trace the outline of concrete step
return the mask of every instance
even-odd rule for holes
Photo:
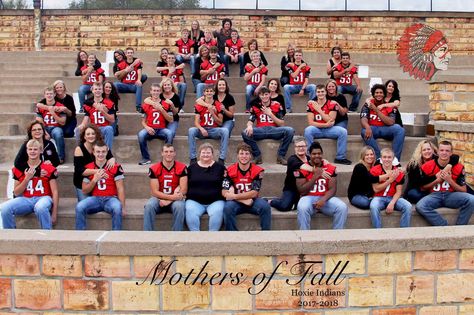
[[[143,207],[148,199],[128,199],[126,202],[126,214],[123,218],[123,230],[143,230]],[[58,213],[58,220],[54,229],[59,230],[71,230],[75,229],[75,207],[77,202],[75,198],[61,198]],[[346,223],[346,229],[368,229],[372,228],[369,210],[361,210],[349,204],[347,198],[341,198],[345,203],[349,205],[348,217]],[[272,230],[298,230],[297,217],[297,211],[282,212],[272,209]],[[87,226],[88,230],[111,230],[111,220],[110,215],[103,212],[87,216]],[[248,214],[242,214],[237,217],[237,222],[239,229],[245,231],[256,230],[260,230],[259,217]],[[316,213],[312,219],[312,230],[328,230],[332,228],[332,218],[324,215],[320,213]],[[39,228],[35,214],[16,218],[17,228],[22,229],[35,229]],[[172,216],[169,212],[157,216],[155,223],[155,229],[159,231],[167,231],[171,230],[172,222]],[[382,220],[384,228],[399,228],[400,213],[396,211],[392,214],[388,215],[381,211]],[[455,223],[458,213],[456,209],[442,208],[438,210],[448,221],[450,225]],[[424,227],[428,225],[424,219],[417,213],[413,206],[411,225],[413,227]],[[201,219],[201,230],[205,231],[208,230],[208,217],[205,213]],[[474,224],[474,217],[470,220],[470,224]],[[220,229],[224,230],[224,226]]]
[[[51,77],[56,76],[59,78],[66,76],[68,72],[61,68],[59,69],[43,69],[43,70],[36,68],[31,69],[25,68],[12,69],[8,72],[8,70],[2,70],[7,72],[1,77],[4,78],[18,77],[25,78],[36,78],[40,81],[45,77]],[[75,72],[75,69],[71,71]]]
[[[19,125],[13,121],[9,121],[11,122],[0,122],[0,136],[10,136],[21,135]]]
[[[136,136],[119,136],[114,139],[113,153],[119,163],[137,163],[141,158],[138,142]],[[19,149],[25,138],[24,136],[12,136],[8,137],[1,137],[3,151],[0,151],[0,163],[12,163]],[[264,163],[276,163],[277,152],[280,142],[275,140],[262,140],[258,142]],[[356,163],[359,159],[360,150],[364,143],[359,135],[348,136],[347,149],[347,158]],[[186,136],[175,136],[174,143],[177,149],[177,159],[188,163],[189,159],[188,145]],[[418,142],[426,138],[418,137],[406,137],[401,161],[405,164],[410,158]],[[326,160],[333,161],[335,157],[336,147],[336,141],[329,139],[319,139],[324,151]],[[235,162],[235,153],[238,144],[242,142],[241,136],[234,133],[229,142],[227,158],[227,163],[231,163]],[[163,141],[159,140],[149,141],[149,151],[153,161],[158,161]],[[76,139],[65,139],[66,147],[66,163],[73,163],[73,153],[76,146]],[[220,144],[218,140],[204,139],[197,139],[197,146],[204,142],[209,142],[213,144],[217,152]],[[380,147],[391,146],[390,142],[383,140],[378,140]],[[293,145],[290,145],[288,156],[294,153]]]

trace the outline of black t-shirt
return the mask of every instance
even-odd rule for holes
[[[275,101],[279,103],[283,107],[284,111],[284,115],[286,115],[286,109],[285,102],[284,98],[282,94],[278,94],[276,97],[272,98],[271,97],[271,101]]]
[[[335,96],[331,96],[327,95],[327,99],[330,100],[332,100],[336,102],[342,107],[347,108],[347,101],[344,95],[339,93]],[[342,121],[348,120],[348,118],[347,114],[345,115],[341,115],[338,110],[336,118],[335,123],[336,124]]]
[[[229,109],[230,106],[234,106],[236,104],[235,101],[234,97],[230,94],[226,94],[226,95],[221,103],[223,104],[226,110],[230,110]],[[223,114],[223,122],[230,120],[234,119]],[[215,100],[218,100],[217,94],[213,96]]]
[[[81,63],[78,63],[75,73],[75,76],[81,76],[82,74],[81,68],[85,65],[83,62],[79,62]],[[93,68],[96,70],[100,68],[101,68],[101,62],[97,59],[96,58]]]
[[[293,191],[298,192],[298,190],[296,184],[295,171],[299,170],[301,166],[305,163],[296,156],[298,155],[293,155],[288,158],[287,163],[288,161],[286,175],[284,183],[283,191]],[[309,161],[309,157],[307,156],[308,161]]]
[[[374,193],[372,185],[374,183],[378,183],[379,178],[370,174],[369,170],[361,163],[357,163],[354,167],[348,189],[348,196],[350,201],[356,195],[362,195],[368,197],[372,197]]]
[[[248,52],[244,53],[244,65],[245,65],[252,62],[250,56],[249,52],[247,51]],[[265,66],[268,66],[268,63],[263,52],[259,50],[260,51],[261,61]]]
[[[181,109],[181,103],[178,95],[175,93],[171,99],[170,99],[172,103],[173,103],[175,108]],[[179,121],[179,114],[177,113],[173,115],[173,120],[177,122]],[[160,97],[161,100],[166,100],[162,92],[159,97]]]
[[[84,171],[87,164],[92,163],[95,159],[95,158],[86,148],[84,144],[80,144],[79,147],[81,149],[83,156],[74,156],[74,169],[73,180],[74,186],[80,189],[82,188],[83,177],[82,175]],[[113,157],[113,155],[109,149],[106,158],[108,160]]]
[[[66,116],[66,119],[65,126],[67,125],[76,118],[76,110],[73,98],[71,95],[68,94],[67,93],[63,99],[61,99],[56,96],[55,98],[56,102],[58,102],[62,104],[73,113],[71,116]],[[46,99],[44,98],[39,102],[46,105]]]
[[[41,155],[41,159],[44,163],[44,161],[50,161],[53,166],[57,167],[60,163],[59,157],[55,146],[52,142],[48,140],[44,140],[44,145],[43,152]],[[24,142],[20,148],[15,159],[14,163],[14,167],[22,171],[29,167],[27,163],[28,159],[26,144],[28,142]]]
[[[191,199],[204,205],[208,205],[215,201],[224,199],[222,195],[222,186],[225,170],[225,166],[219,163],[215,162],[211,167],[202,167],[197,163],[191,164],[188,168],[188,186],[187,199]]]

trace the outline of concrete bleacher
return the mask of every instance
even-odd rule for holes
[[[25,138],[25,125],[34,118],[33,111],[34,105],[42,96],[43,87],[58,79],[64,80],[70,94],[76,92],[82,80],[74,76],[76,54],[72,52],[0,52],[3,61],[0,66],[3,75],[0,79],[0,112],[0,139],[2,146],[0,153],[0,198],[5,199],[8,173],[18,149]],[[137,166],[140,156],[136,134],[140,129],[140,115],[134,112],[134,95],[121,94],[119,120],[120,136],[115,138],[113,152],[118,162],[124,166],[126,177],[127,215],[124,219],[124,229],[142,229],[143,206],[149,193],[147,166]],[[405,166],[418,142],[424,139],[429,110],[428,86],[425,82],[412,79],[402,72],[394,54],[352,54],[353,62],[369,66],[369,76],[398,80],[402,99],[400,110],[404,113],[412,113],[412,124],[404,124],[407,133],[401,164]],[[74,139],[66,139],[66,164],[59,167],[59,187],[61,196],[57,229],[74,229],[75,194],[72,183]],[[261,196],[272,198],[280,195],[285,175],[286,167],[276,164],[276,149],[280,143],[270,140],[260,141],[266,173]],[[229,147],[227,163],[235,162],[235,147],[242,141],[240,134],[245,127],[248,115],[243,113],[245,105],[245,81],[238,77],[238,69],[233,65],[228,79],[230,90],[236,101],[236,121]],[[347,188],[354,165],[357,161],[360,149],[364,144],[360,136],[360,125],[357,113],[350,113],[349,118],[347,156],[354,163],[350,166],[338,165],[338,185],[337,194],[347,202]],[[178,153],[177,160],[189,163],[186,132],[193,124],[192,108],[195,97],[187,66],[186,68],[188,90],[184,114],[180,114],[180,124],[175,141]],[[307,97],[293,96],[293,113],[286,115],[285,122],[296,129],[296,135],[302,135],[307,123],[305,109]],[[316,53],[306,53],[304,59],[312,68],[312,83],[324,83],[327,78],[325,71],[328,54]],[[154,69],[160,52],[139,52],[135,54],[145,62],[144,71],[150,77],[144,86],[145,97],[151,83],[161,81]],[[347,228],[367,228],[371,227],[369,212],[350,206]],[[273,229],[297,229],[296,212],[284,213],[273,211]],[[450,65],[450,74],[462,76],[474,65],[468,58],[461,57]],[[107,215],[100,214],[88,217],[89,229],[110,229],[110,220]],[[278,78],[280,74],[279,64],[282,53],[264,52],[270,64],[270,77]],[[245,215],[239,217],[239,225],[243,230],[258,229],[258,218]],[[326,158],[331,161],[335,158],[336,141],[321,140]],[[331,219],[318,214],[314,220],[313,229],[331,229]],[[158,161],[162,141],[156,140],[148,143],[153,162]],[[29,228],[36,227],[34,215],[18,220],[18,227]],[[384,226],[397,228],[399,216],[396,214],[384,217]],[[169,229],[171,225],[171,215],[159,216],[159,229]],[[370,78],[361,79],[364,92],[361,102],[370,95],[368,85]],[[425,226],[426,222],[415,213],[412,226]],[[452,222],[458,211],[443,210]],[[105,62],[105,52],[99,52],[98,58]],[[203,228],[207,230],[207,218],[202,221]],[[382,146],[389,145],[387,141],[379,141]],[[291,145],[288,155],[294,153]],[[78,115],[79,122],[83,115]],[[210,141],[217,146],[217,141]]]

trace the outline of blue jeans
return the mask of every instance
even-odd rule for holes
[[[76,230],[86,230],[86,218],[87,214],[94,214],[100,212],[106,212],[112,215],[112,230],[122,230],[122,205],[117,197],[101,197],[91,196],[77,203],[76,208]]]
[[[143,85],[138,86],[134,84],[130,84],[119,82],[114,82],[114,84],[116,88],[118,93],[134,93],[136,97],[136,106],[137,108],[141,108],[142,100],[142,95]],[[143,74],[142,73],[141,82],[144,83],[147,79],[147,75]]]
[[[268,126],[264,127],[257,127],[253,128],[253,135],[249,136],[245,133],[245,129],[242,133],[242,137],[245,143],[247,143],[252,149],[252,153],[254,157],[261,157],[261,152],[256,142],[257,141],[265,139],[282,140],[279,147],[278,152],[278,156],[285,157],[294,135],[294,128],[285,126],[280,127]]]
[[[229,137],[230,137],[235,124],[235,122],[233,118],[232,120],[230,120],[224,121],[221,127],[224,128],[228,129],[229,133]]]
[[[63,161],[65,160],[65,149],[64,132],[62,128],[60,127],[45,127],[46,130],[54,140],[58,153],[59,159]]]
[[[284,212],[291,211],[294,204],[295,206],[299,200],[299,195],[300,194],[295,191],[288,190],[284,190],[282,195],[281,198],[274,199],[270,201],[270,206],[280,211]]]
[[[160,129],[153,129],[155,130],[155,134],[154,135],[150,135],[147,131],[146,129],[142,129],[138,134],[138,140],[142,157],[143,159],[150,160],[150,155],[148,151],[148,141],[152,140],[153,139],[164,139],[166,144],[172,144],[173,140],[173,131],[172,131],[167,128],[162,128]]]
[[[253,98],[255,98],[254,93],[257,87],[257,85],[249,84],[247,85],[246,86],[246,110],[250,110],[250,105]]]
[[[433,192],[420,200],[416,205],[416,211],[426,219],[432,226],[445,226],[449,223],[436,211],[437,208],[446,207],[454,209],[459,209],[459,214],[455,225],[467,225],[474,210],[474,195],[461,192]]]
[[[102,136],[103,134],[104,141],[107,145],[110,151],[112,148],[114,137],[114,128],[112,125],[108,125],[110,126],[99,127],[99,131],[100,129]],[[79,128],[75,128],[74,132],[75,136],[76,142],[79,146],[80,142],[80,133]]]
[[[382,228],[382,222],[381,218],[380,211],[385,210],[389,203],[392,201],[393,197],[387,197],[374,197],[370,203],[370,209],[372,225],[375,228]],[[397,211],[401,211],[402,213],[400,220],[400,227],[402,228],[406,227],[410,227],[411,217],[411,211],[412,207],[411,203],[406,200],[400,197],[395,204],[394,209]]]
[[[92,85],[82,85],[79,87],[78,94],[78,95],[80,103],[80,108],[82,111],[83,107],[83,106],[87,96],[87,94],[91,93],[91,91]]]
[[[304,135],[308,148],[313,142],[314,138],[318,139],[322,138],[337,139],[337,148],[336,159],[346,159],[347,141],[347,130],[342,127],[334,126],[327,128],[318,128],[314,126],[307,126],[304,131]]]
[[[75,129],[77,124],[77,120],[76,118],[72,118],[70,121],[60,128],[64,129],[63,130],[64,138],[70,138],[74,137],[74,129]]]
[[[244,75],[244,67],[245,67],[244,63],[244,59],[243,55],[239,55],[238,58],[238,62],[240,66],[240,71],[239,75],[242,76]],[[230,58],[228,55],[224,55],[224,60],[226,76],[229,76],[229,70]]]
[[[204,91],[205,87],[209,84],[204,83],[200,82],[202,83],[198,83],[196,89],[196,98],[199,98],[203,96]]]
[[[343,127],[343,128],[347,130],[348,122],[348,120],[343,120],[339,122],[334,125],[335,126]]]
[[[393,140],[392,144],[392,148],[398,160],[401,161],[401,157],[405,136],[405,132],[404,128],[397,124],[394,124],[390,126],[370,126],[372,131],[372,135],[369,139],[365,139],[365,133],[366,129],[362,127],[361,135],[365,143],[373,148],[375,152],[377,158],[380,158],[380,150],[378,145],[376,139],[381,138],[387,140]]]
[[[283,87],[288,84],[289,84],[289,77],[281,77],[280,80],[280,85]]]
[[[76,187],[75,188],[76,194],[78,201],[79,202],[83,200],[88,197],[90,196],[88,195],[83,193],[82,189],[80,189]]]
[[[342,85],[338,86],[338,93],[343,94],[348,94],[352,95],[352,100],[350,105],[349,108],[350,111],[356,111],[359,105],[359,102],[362,95],[362,91],[357,92],[357,86],[355,85]]]
[[[155,219],[157,214],[167,212],[171,212],[173,215],[173,222],[172,231],[183,231],[185,215],[185,201],[181,200],[175,201],[169,205],[164,207],[160,207],[159,203],[159,199],[155,197],[151,197],[147,202],[144,207],[144,231],[153,231]]]
[[[195,92],[197,93],[197,87],[199,83],[202,83],[202,81],[198,79],[192,78],[192,84],[193,82]],[[196,98],[198,98],[197,96]]]
[[[179,125],[179,121],[173,121],[169,123],[168,122],[167,129],[170,130],[172,133],[172,142],[174,138]]]
[[[9,200],[0,205],[0,210],[4,229],[16,229],[15,216],[23,216],[34,212],[40,224],[40,229],[52,229],[52,222],[50,212],[54,202],[50,196],[42,196],[40,197],[33,197],[29,198],[23,197],[18,197]]]
[[[405,195],[404,198],[405,198],[412,203],[416,204],[421,199],[429,194],[429,192],[420,190],[421,189],[415,188],[411,188],[413,189],[408,190]]]
[[[350,203],[358,208],[363,209],[365,210],[370,209],[370,203],[372,199],[364,195],[354,195],[351,200],[350,198]]]
[[[243,213],[248,213],[260,216],[260,222],[261,230],[271,230],[271,208],[267,201],[261,198],[256,198],[251,206],[248,206],[241,203],[233,200],[225,202],[224,211],[224,221],[225,227],[227,231],[238,231],[237,227],[236,216]]]
[[[184,107],[185,99],[187,88],[187,84],[183,82],[181,82],[176,84],[178,90],[178,94],[180,101],[181,105],[180,109],[182,109]]]
[[[208,133],[208,137],[203,137],[199,129],[195,127],[190,127],[188,133],[188,143],[190,154],[190,159],[196,159],[196,138],[203,139],[209,138],[210,139],[220,139],[219,159],[225,160],[227,152],[228,145],[229,139],[229,133],[228,129],[220,127],[209,128],[205,128]]]
[[[333,216],[333,229],[344,229],[346,220],[347,219],[348,209],[347,205],[341,200],[336,197],[331,197],[325,204],[319,211],[328,216]],[[311,217],[314,215],[315,211],[313,204],[319,200],[322,196],[304,196],[300,198],[297,207],[297,218],[300,230],[311,230]]]
[[[223,200],[218,200],[208,205],[203,205],[193,200],[187,199],[185,205],[185,211],[186,223],[190,231],[200,231],[200,217],[207,211],[209,218],[209,231],[219,231],[222,225],[223,218],[224,202]]]
[[[291,111],[292,109],[292,100],[291,95],[293,94],[297,94],[301,91],[302,87],[302,85],[296,85],[286,84],[283,88],[284,91],[284,95],[285,103],[287,111]],[[308,84],[304,91],[304,95],[309,94],[309,99],[311,100],[315,98],[316,94],[316,85],[312,84]]]
[[[195,56],[192,54],[189,60],[185,60],[181,55],[176,54],[176,61],[180,63],[189,63],[191,72],[191,77],[194,73],[195,69]]]

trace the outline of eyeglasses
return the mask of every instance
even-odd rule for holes
[[[305,148],[308,146],[304,145],[299,145],[295,146],[295,148]]]
[[[31,129],[32,132],[38,131],[42,131],[44,130],[40,128],[38,129]]]

